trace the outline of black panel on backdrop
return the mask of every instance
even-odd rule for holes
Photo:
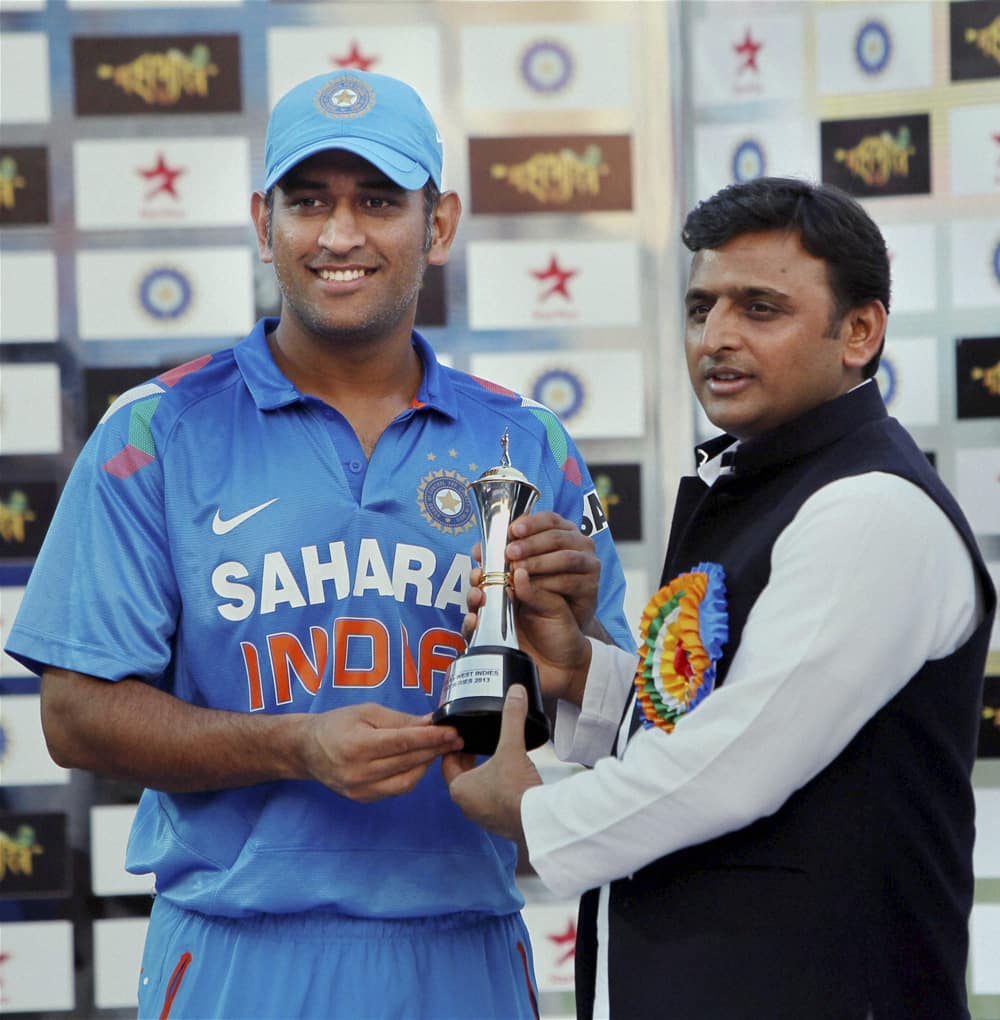
[[[152,366],[97,368],[86,368],[83,373],[83,384],[86,419],[84,425],[84,435],[89,436],[108,409],[116,399],[131,388],[150,381],[176,365],[170,364],[157,367]]]
[[[445,279],[444,266],[427,266],[418,299],[415,323],[417,327],[424,326],[444,327],[447,322]]]
[[[5,478],[0,484],[0,560],[32,558],[37,555],[54,513],[58,495],[58,488],[56,482],[43,482],[12,480]]]
[[[642,511],[641,468],[638,463],[604,463],[588,465],[613,537],[617,541],[640,541],[642,537]]]
[[[950,51],[950,76],[952,81],[960,81],[1000,77],[1000,0],[952,0],[949,7]]]
[[[67,817],[64,813],[4,812],[0,814],[0,900],[8,898],[52,898],[68,896],[71,890],[70,857],[67,841]]]
[[[240,64],[240,43],[238,35],[191,34],[174,36],[78,36],[73,39],[75,106],[77,115],[113,115],[238,112],[242,107]]]
[[[929,113],[826,121],[821,122],[822,180],[859,197],[870,197],[929,194],[931,190]]]
[[[958,418],[973,418],[1000,417],[1000,336],[963,338],[956,340],[956,402]]]
[[[982,712],[977,755],[981,758],[1000,758],[1000,676],[986,676],[984,683],[984,691]]]
[[[48,150],[43,146],[2,146],[0,150],[0,226],[45,224],[49,222],[49,191]]]

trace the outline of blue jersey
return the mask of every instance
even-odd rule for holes
[[[598,617],[625,648],[633,643],[621,609],[625,580],[587,470],[575,446],[551,411],[515,394],[439,364],[425,339],[413,334],[425,375],[414,404],[386,428],[368,460],[347,420],[320,399],[302,395],[275,366],[265,337],[277,320],[262,320],[242,343],[166,373],[120,397],[96,429],[71,473],[9,638],[8,651],[37,671],[49,664],[113,681],[135,675],[194,705],[250,713],[316,712],[371,701],[417,715],[436,709],[446,668],[460,649],[472,545],[480,538],[466,484],[499,462],[501,435],[509,430],[511,462],[542,490],[537,509],[553,509],[592,534],[603,565]],[[127,868],[155,874],[158,893],[181,907],[223,917],[322,909],[375,918],[430,916],[459,912],[510,913],[523,905],[514,881],[515,847],[465,820],[448,796],[439,768],[431,768],[411,793],[369,804],[355,803],[314,782],[279,782],[194,795],[144,791],[129,843]]]

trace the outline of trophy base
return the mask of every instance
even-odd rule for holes
[[[529,656],[520,650],[503,646],[484,646],[465,653],[452,664],[445,683],[445,699],[432,717],[432,723],[454,726],[463,738],[465,752],[488,755],[494,753],[499,739],[504,698],[509,687],[516,683],[525,687],[528,693],[528,713],[525,723],[525,747],[530,750],[539,747],[550,738],[549,723],[544,711],[535,665]]]

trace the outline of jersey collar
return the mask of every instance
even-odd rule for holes
[[[279,319],[271,317],[259,320],[248,336],[234,347],[234,357],[254,401],[261,411],[275,410],[302,400],[302,395],[294,385],[276,366],[267,341],[267,334],[277,327]],[[423,364],[423,378],[414,402],[414,408],[431,408],[455,420],[458,416],[456,394],[450,378],[438,361],[430,344],[415,330],[412,335],[412,342]]]

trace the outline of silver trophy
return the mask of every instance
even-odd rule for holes
[[[502,454],[500,465],[489,469],[467,487],[475,502],[481,533],[483,575],[480,584],[486,599],[479,611],[477,626],[467,650],[451,662],[446,675],[439,707],[433,716],[433,723],[453,725],[463,738],[467,753],[493,754],[499,738],[503,702],[511,684],[518,683],[527,688],[529,708],[525,726],[525,742],[528,750],[542,745],[549,738],[549,724],[545,714],[535,665],[531,658],[518,648],[510,590],[510,569],[505,554],[510,523],[531,509],[541,493],[521,472],[511,466],[508,449],[510,436],[506,430],[501,440]]]

